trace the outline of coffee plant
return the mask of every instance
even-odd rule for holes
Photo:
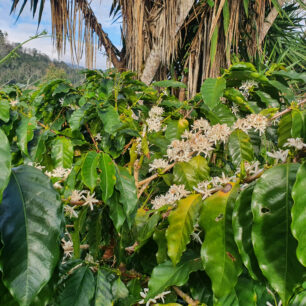
[[[123,305],[281,305],[306,305],[306,208],[306,113],[303,94],[306,77],[305,73],[297,73],[276,65],[259,72],[250,63],[236,63],[219,78],[205,80],[199,94],[189,101],[179,101],[175,96],[186,86],[178,81],[165,80],[148,87],[136,79],[132,72],[98,71],[84,71],[85,80],[77,87],[64,80],[54,80],[27,90],[17,85],[2,88],[0,92],[0,250],[0,305]]]

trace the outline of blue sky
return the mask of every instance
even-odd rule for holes
[[[29,8],[30,0],[23,12],[20,18],[16,21],[17,13],[10,15],[10,11],[12,0],[0,0],[0,29],[8,33],[8,40],[12,42],[22,42],[26,40],[37,33],[37,17],[33,18]],[[109,16],[109,11],[111,6],[112,0],[93,0],[91,6],[103,28],[109,35],[114,44],[118,47],[120,47],[120,22],[113,23],[113,21]],[[54,59],[59,59],[56,51],[53,47],[53,43],[51,37],[45,37],[47,38],[42,38],[32,41],[25,46],[25,48],[34,48]],[[45,30],[51,34],[51,17],[49,1],[47,0],[46,1],[44,12],[42,17],[42,21],[38,30],[38,32]],[[106,58],[100,51],[97,56],[97,68],[106,68]],[[61,59],[66,62],[71,63],[70,52],[68,47],[66,53]],[[82,59],[80,65],[84,66],[84,59]],[[24,1],[20,1],[21,4]]]

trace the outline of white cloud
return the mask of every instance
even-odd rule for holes
[[[18,8],[16,13],[10,15],[11,0],[1,0],[0,7],[0,29],[8,33],[8,39],[13,42],[22,42],[26,40],[37,33],[37,15],[34,20],[28,4],[19,19],[15,23],[19,7]],[[111,6],[112,0],[102,0],[101,2],[96,0],[92,2],[92,7],[98,19],[101,23],[103,27],[117,46],[120,47],[120,23],[113,23],[113,20],[109,16],[109,11]],[[34,48],[54,59],[59,59],[56,51],[53,46],[52,38],[51,40],[50,34],[48,37],[40,38],[32,41],[25,45],[26,48]],[[41,23],[38,32],[40,32],[45,29],[49,33],[51,33],[51,25],[50,6],[49,1],[46,1]],[[96,67],[102,69],[106,68],[106,57],[99,51],[97,57]],[[67,45],[66,52],[60,59],[71,64],[70,48],[68,43]],[[83,57],[80,63],[81,66],[85,66],[85,61]]]

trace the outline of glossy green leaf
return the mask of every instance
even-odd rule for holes
[[[296,181],[292,190],[292,197],[294,201],[294,204],[291,211],[292,219],[291,229],[293,236],[298,240],[298,246],[296,251],[297,257],[302,264],[306,267],[306,212],[305,208],[306,198],[306,194],[305,190],[306,186],[306,163],[302,164],[297,172]]]
[[[137,207],[137,194],[134,177],[130,175],[127,168],[116,166],[116,177],[117,179],[115,187],[120,192],[120,196],[119,200],[122,205],[123,205],[124,211],[127,217],[128,221],[131,220],[132,215],[135,211]]]
[[[102,226],[103,222],[102,217],[102,212],[100,209],[99,211],[95,211],[90,215],[89,220],[87,224],[88,229],[88,233],[87,240],[88,238],[89,248],[90,252],[94,259],[95,260],[97,260],[99,252],[99,248],[101,244],[102,236]]]
[[[87,267],[83,266],[74,271],[72,275],[69,277],[65,283],[65,286],[59,297],[59,306],[65,306],[70,305],[79,306],[90,305],[92,299],[93,299],[95,291],[95,282],[93,274],[91,270]]]
[[[201,250],[201,255],[205,270],[212,282],[212,289],[216,297],[220,298],[230,293],[237,283],[238,277],[242,270],[240,257],[234,239],[232,225],[232,213],[239,186],[234,184],[228,184],[220,191],[219,191],[205,200],[200,215],[199,224],[205,233],[205,238]]]
[[[234,238],[236,243],[243,262],[245,266],[248,270],[251,277],[256,280],[260,279],[260,280],[264,279],[258,265],[257,259],[255,255],[252,243],[251,236],[252,231],[253,217],[251,208],[251,204],[252,196],[255,184],[251,184],[240,193],[235,203],[233,214],[233,224]]]
[[[301,81],[301,82],[306,83],[306,73],[304,72],[300,73],[293,70],[286,71],[282,70],[278,71],[275,71],[271,74],[284,77],[289,79]]]
[[[211,109],[215,107],[216,105],[220,103],[220,98],[222,97],[224,89],[226,88],[226,83],[225,79],[221,78],[216,79],[212,78],[207,78],[204,82],[201,88],[201,93],[204,101],[207,106]]]
[[[37,144],[31,149],[30,154],[32,158],[33,161],[39,163],[43,160],[44,155],[46,151],[46,142],[49,136],[49,131],[45,131],[47,132],[43,132],[39,137],[37,141]]]
[[[36,122],[35,117],[30,118],[26,117],[23,117],[20,122],[18,127],[16,131],[17,139],[17,143],[20,149],[24,154],[28,155],[28,142],[32,140],[34,135],[34,132],[33,132],[36,127]]]
[[[183,83],[178,81],[172,80],[165,80],[161,81],[158,81],[153,83],[152,85],[158,87],[164,87],[169,88],[167,87],[178,88],[187,88],[186,84]]]
[[[196,220],[200,207],[201,200],[201,196],[197,194],[198,195],[191,195],[186,198],[179,201],[176,209],[171,212],[168,218],[169,226],[166,232],[167,243],[168,247],[168,255],[172,261],[175,266],[178,263],[183,253],[186,249],[186,245],[190,242],[190,235],[192,234]]]
[[[236,167],[239,167],[242,161],[246,161],[251,162],[254,158],[253,147],[251,143],[250,137],[244,132],[239,129],[235,129],[231,134],[229,138],[229,143],[228,143],[230,155],[233,163]]]
[[[103,124],[105,132],[112,134],[116,132],[121,126],[122,125],[120,119],[118,112],[117,112],[113,106],[109,105],[108,107],[101,109],[98,110],[98,114]]]
[[[292,123],[291,130],[291,134],[293,138],[299,138],[303,137],[303,128],[304,126],[303,115],[302,111],[298,110],[293,110],[291,111]]]
[[[71,140],[65,137],[59,136],[52,141],[51,152],[51,156],[55,167],[71,168],[73,160],[73,153],[74,155],[73,146]]]
[[[9,121],[10,117],[10,105],[8,101],[9,100],[2,100],[4,99],[0,100],[0,120],[1,120],[7,123]]]
[[[122,226],[126,219],[126,217],[125,210],[123,206],[120,202],[119,200],[120,198],[120,193],[116,191],[114,191],[112,196],[106,202],[110,209],[110,217],[117,231],[120,232],[120,230]]]
[[[288,138],[291,138],[292,119],[292,118],[290,113],[283,115],[279,123],[278,128],[278,146],[281,147],[284,145]]]
[[[100,185],[102,192],[102,197],[104,202],[105,202],[112,196],[114,189],[114,188],[116,181],[116,171],[115,166],[111,158],[108,154],[102,152],[100,155],[100,160],[99,167],[101,171],[100,178]]]
[[[158,250],[156,254],[156,259],[158,264],[165,262],[168,258],[167,253],[167,244],[166,233],[166,229],[161,229],[163,230],[156,229],[153,235],[153,238],[156,243],[158,247]]]
[[[82,107],[74,111],[71,116],[69,120],[69,123],[72,131],[76,131],[79,130],[82,120],[84,117],[87,107],[85,106]]]
[[[209,178],[209,169],[208,164],[205,158],[199,155],[194,157],[188,162],[180,162],[175,165],[173,170],[174,178],[174,183],[179,185],[180,184],[184,184],[187,190],[193,191],[193,187],[197,186],[198,183],[204,180]]]
[[[0,150],[0,173],[1,171],[0,179],[0,206],[1,204],[3,191],[4,191],[8,184],[11,171],[11,157],[10,146],[7,138],[3,131],[0,128],[0,145],[1,143]]]
[[[252,199],[252,211],[253,215],[252,240],[256,256],[260,267],[264,275],[272,286],[280,296],[283,302],[283,305],[287,305],[290,298],[302,279],[306,269],[297,261],[296,252],[297,242],[293,237],[290,231],[291,218],[290,213],[293,203],[291,196],[291,191],[296,178],[298,164],[284,164],[272,168],[266,171],[258,181],[254,189]]]
[[[248,12],[249,0],[243,0],[243,4],[245,13],[248,18]]]
[[[122,299],[124,299],[128,297],[129,292],[127,288],[120,278],[119,276],[117,279],[117,280],[114,281],[112,285],[112,294],[115,300]]]
[[[112,304],[113,298],[111,288],[111,284],[108,279],[108,276],[109,272],[108,272],[102,268],[98,270],[97,276],[96,289],[94,301],[94,305],[97,306],[113,306],[113,302]]]
[[[178,120],[171,120],[167,122],[167,128],[165,133],[165,137],[170,141],[171,141],[175,139],[180,139],[181,136],[188,127],[188,121],[185,119],[182,119]]]
[[[81,171],[82,181],[93,193],[97,183],[98,175],[97,171],[99,160],[100,157],[98,153],[94,151],[89,151],[86,155],[86,156],[83,163]]]
[[[268,93],[261,91],[258,90],[254,92],[256,93],[256,94],[265,105],[269,108],[279,108],[279,102],[277,100],[272,98]]]
[[[148,284],[149,290],[147,297],[147,299],[152,298],[159,294],[165,291],[168,287],[176,285],[177,286],[183,286],[188,280],[189,274],[195,271],[202,270],[202,266],[201,259],[196,256],[193,252],[186,252],[182,257],[180,263],[175,266],[174,267],[171,261],[167,261],[159,265],[154,268],[150,279]]]
[[[29,305],[34,298],[49,280],[59,259],[60,249],[60,238],[62,219],[62,208],[60,199],[58,194],[52,187],[49,178],[36,168],[27,166],[20,166],[12,171],[9,184],[3,195],[3,200],[0,206],[0,230],[2,239],[4,246],[1,253],[0,259],[3,275],[3,281],[17,301],[22,305]]]
[[[301,292],[300,292],[294,297],[292,301],[291,300],[289,306],[299,306],[306,305],[306,290],[305,290]]]

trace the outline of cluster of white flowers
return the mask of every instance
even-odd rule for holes
[[[151,171],[161,168],[159,169],[163,169],[169,166],[169,164],[167,160],[161,159],[154,159],[154,161],[149,165],[150,167],[149,172],[153,172]]]
[[[148,126],[148,132],[152,132],[153,131],[158,132],[161,130],[162,126],[162,122],[163,118],[162,115],[164,111],[162,107],[157,106],[153,106],[149,112],[149,117],[146,121],[146,122]]]
[[[191,146],[190,146],[188,141],[182,140],[178,140],[174,139],[168,147],[167,152],[167,156],[170,161],[188,162],[191,158],[192,152]]]
[[[208,130],[206,134],[210,141],[214,142],[215,144],[220,141],[225,143],[231,133],[231,129],[225,124],[218,124],[214,125]]]
[[[52,177],[67,179],[72,169],[64,168],[60,166],[54,169],[50,172],[49,171],[45,171],[45,173],[47,176],[51,178]]]
[[[222,177],[212,177],[210,181],[206,181],[200,182],[196,187],[192,188],[203,196],[202,197],[203,200],[210,196],[217,190],[219,190],[215,188],[220,188],[220,187],[225,185],[236,180],[236,178],[235,176],[231,177],[227,177],[222,171]]]
[[[64,251],[65,258],[67,258],[72,257],[73,249],[73,242],[70,240],[65,240],[64,238],[61,240],[62,244],[61,243],[62,248]]]
[[[27,165],[34,167],[40,170],[42,170],[46,167],[39,164],[40,163],[32,162],[28,162]]]
[[[303,150],[301,149],[306,148],[306,145],[301,138],[288,138],[286,143],[283,145],[286,147],[292,147],[298,150]]]
[[[187,195],[191,193],[185,189],[185,185],[177,185],[173,184],[170,188],[166,194],[158,196],[153,200],[151,202],[152,206],[153,204],[153,209],[158,209],[166,205],[171,205],[175,203],[177,201],[187,196]]]
[[[260,168],[260,163],[259,161],[255,161],[250,163],[248,162],[244,162],[244,166],[245,170],[248,175],[255,175],[262,171],[263,169]],[[236,175],[241,172],[240,166],[239,168],[238,166],[236,173],[235,173]]]
[[[247,131],[253,128],[256,130],[254,131],[259,131],[259,134],[262,135],[265,131],[268,125],[268,120],[266,117],[259,114],[251,114],[246,117],[247,118],[242,119],[240,118],[234,123],[233,128],[235,129],[239,129],[247,133]]]
[[[156,304],[157,302],[157,300],[161,300],[163,304],[165,302],[164,297],[168,294],[172,292],[170,291],[166,291],[159,294],[153,298],[149,299],[146,303],[145,300],[148,294],[149,289],[148,288],[144,288],[143,292],[140,292],[140,295],[143,299],[137,303],[140,304],[146,304],[146,306],[148,306],[152,303]]]
[[[241,93],[244,97],[246,99],[248,99],[250,90],[255,87],[258,87],[258,83],[253,80],[248,80],[244,82],[243,82],[239,88],[239,89]]]
[[[281,162],[285,162],[288,156],[289,151],[288,149],[286,150],[280,150],[272,152],[267,152],[267,155],[272,158],[276,159],[277,163],[280,159]]]
[[[10,103],[10,104],[13,108],[15,106],[20,102],[18,100],[12,100]]]
[[[71,206],[68,204],[64,206],[64,210],[67,215],[69,215],[70,219],[71,218],[75,217],[76,218],[78,217],[78,213],[75,211],[75,207],[73,206]]]

